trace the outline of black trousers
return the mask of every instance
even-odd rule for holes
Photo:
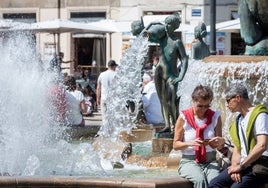
[[[210,181],[209,188],[253,188],[253,187],[257,188],[262,185],[266,183],[268,183],[268,178],[258,178],[252,174],[252,167],[250,166],[248,167],[242,171],[242,179],[241,183],[237,183],[233,181],[228,173],[227,169],[223,170],[217,177]]]

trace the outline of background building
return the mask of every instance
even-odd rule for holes
[[[164,1],[154,0],[45,0],[0,0],[0,19],[11,19],[31,23],[49,20],[58,19],[70,20],[78,22],[91,22],[108,19],[113,20],[117,23],[117,27],[121,27],[118,32],[105,34],[85,33],[62,33],[56,36],[48,33],[36,33],[36,40],[37,48],[39,49],[43,59],[50,58],[57,48],[65,54],[64,60],[73,60],[66,72],[73,73],[75,67],[79,65],[89,68],[93,75],[97,75],[106,67],[106,63],[110,58],[114,59],[119,63],[125,49],[131,45],[132,36],[130,30],[130,23],[141,18],[146,22],[154,20],[161,20],[166,16],[175,12],[180,12],[182,23],[181,27],[186,29],[179,30],[178,34],[184,42],[187,52],[191,57],[191,50],[194,40],[193,29],[200,22],[204,22],[207,26],[210,25],[211,16],[210,5],[211,0],[197,0],[193,1],[183,0],[168,0]],[[232,41],[239,46],[241,41],[239,33],[230,33],[218,32],[216,36],[216,45],[218,54],[238,54],[243,52],[243,48],[233,49],[234,45],[231,45]],[[216,23],[237,18],[237,0],[216,1]],[[56,45],[53,37],[60,37],[60,40],[56,40]],[[151,51],[155,51],[158,49],[154,46]],[[102,26],[111,27],[108,23]],[[206,42],[209,44],[209,35]]]

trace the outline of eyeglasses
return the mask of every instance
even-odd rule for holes
[[[228,98],[226,98],[227,105],[228,104],[229,104],[232,99],[236,97],[236,95]]]
[[[198,104],[197,107],[200,108],[210,108],[212,106],[210,105],[202,105]]]

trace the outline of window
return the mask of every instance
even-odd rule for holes
[[[36,22],[36,14],[34,13],[4,13],[3,16],[4,19],[11,19],[15,21],[30,23],[32,23]]]
[[[170,15],[174,13],[176,13],[176,12],[177,11],[144,11],[144,15]],[[181,15],[181,11],[180,11],[177,12],[179,15]]]
[[[85,22],[89,22],[98,21],[104,19],[106,19],[106,12],[71,12],[70,15],[70,17],[72,21]]]
[[[96,76],[97,77],[99,73],[106,69],[106,39],[104,36],[83,34],[85,35],[83,35],[74,38],[75,50],[75,67],[79,65],[87,69],[91,72],[91,76]],[[78,22],[93,22],[102,20],[106,19],[106,12],[71,12],[70,15],[70,20]],[[95,64],[92,62],[94,62],[98,63],[96,65],[92,65]]]

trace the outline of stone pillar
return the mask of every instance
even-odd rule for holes
[[[215,27],[216,23],[216,0],[210,0],[210,16],[211,14],[210,19],[210,51],[212,55],[216,55],[217,51],[216,53],[216,31]]]

